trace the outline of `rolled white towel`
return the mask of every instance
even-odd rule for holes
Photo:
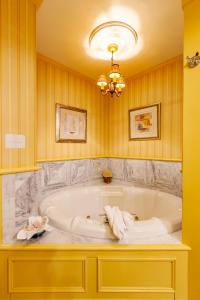
[[[105,206],[104,209],[110,226],[113,232],[113,233],[116,237],[116,238],[120,240],[124,238],[125,233],[127,230],[129,225],[133,222],[132,220],[132,216],[127,212],[120,211],[119,207],[114,206],[114,207],[109,206]]]
[[[182,216],[170,215],[172,216],[167,216],[163,218],[160,219],[164,225],[168,232],[168,233],[172,233],[176,231],[181,230],[182,226]]]
[[[122,211],[122,214],[124,222],[127,228],[131,225],[133,225],[134,218],[133,215],[132,216],[129,212],[125,211]]]

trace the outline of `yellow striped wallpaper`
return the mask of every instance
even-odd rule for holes
[[[74,158],[104,156],[107,150],[107,135],[106,135],[108,123],[106,121],[108,113],[107,106],[108,100],[101,96],[94,81],[86,78],[49,59],[40,55],[38,56],[37,93],[37,161],[54,160]],[[55,104],[59,103],[84,109],[87,109],[87,143],[55,143]]]
[[[1,99],[0,112],[1,123],[0,132],[1,135],[0,144],[1,151],[0,156],[0,169],[6,169],[30,167],[34,167],[35,163],[35,133],[36,101],[35,97],[36,91],[36,56],[35,33],[35,7],[33,2],[29,0],[0,0],[0,80],[1,84],[0,91],[0,101]],[[26,145],[25,149],[5,149],[5,134],[21,134],[26,136]]]
[[[145,72],[127,80],[127,86],[123,95],[119,99],[113,98],[109,99],[109,155],[117,157],[128,157],[150,159],[175,160],[182,160],[182,116],[183,70],[182,57],[176,57],[176,58]],[[148,105],[160,102],[161,104],[161,140],[135,141],[129,141],[128,130],[128,110],[132,108]]]

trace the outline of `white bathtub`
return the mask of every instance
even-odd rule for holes
[[[118,206],[121,209],[137,215],[140,220],[135,222],[136,226],[136,230],[130,234],[129,239],[140,242],[157,236],[166,235],[166,232],[150,226],[153,217],[158,218],[167,224],[168,228],[168,234],[181,230],[182,211],[182,199],[176,196],[166,193],[154,190],[122,185],[100,185],[96,186],[88,186],[69,188],[55,192],[42,200],[40,207],[40,214],[48,216],[51,224],[62,231],[73,233],[90,238],[103,239],[115,239],[108,224],[104,224],[100,215],[104,213],[104,205]],[[74,222],[74,217],[81,216],[81,222]],[[86,218],[88,215],[90,218]]]

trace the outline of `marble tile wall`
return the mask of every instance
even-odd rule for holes
[[[38,164],[43,168],[36,172],[31,172],[12,174],[4,175],[2,182],[2,191],[3,229],[3,241],[6,243],[11,243],[15,241],[15,237],[17,232],[26,222],[30,215],[37,215],[40,200],[47,195],[56,189],[71,185],[80,184],[101,178],[101,174],[106,167],[108,162],[106,158],[101,158],[97,159],[91,159],[44,163]]]
[[[75,160],[59,162],[42,163],[38,164],[42,167],[42,170],[38,172],[40,177],[41,187],[45,189],[49,189],[72,185],[86,182],[90,180],[101,178],[103,170],[107,167],[108,161],[106,158],[100,158],[98,159],[91,159]]]
[[[181,175],[182,164],[179,162],[172,162],[156,161],[144,160],[122,159],[108,158],[108,166],[113,173],[113,179],[119,179],[125,181],[131,182],[134,184],[151,188],[153,188],[173,194],[178,196],[182,196],[182,173]]]
[[[38,214],[39,203],[42,198],[55,190],[67,186],[81,184],[100,179],[102,175],[102,171],[109,166],[113,173],[113,179],[124,181],[131,182],[135,185],[144,186],[161,190],[180,196],[182,188],[181,167],[181,163],[177,163],[153,161],[108,158],[101,158],[97,159],[92,159],[76,160],[57,162],[40,163],[42,169],[36,172],[31,172],[3,175],[2,195],[3,225],[3,239],[5,243],[11,243],[15,241],[15,235],[25,222],[30,215]]]
[[[2,181],[2,200],[3,231],[3,240],[7,243],[12,242],[17,232],[22,226],[26,222],[27,218],[31,215],[37,214],[38,208],[37,201],[37,197],[39,193],[40,182],[36,182],[38,178],[35,172],[29,172],[25,173],[20,173],[14,174],[4,175]]]

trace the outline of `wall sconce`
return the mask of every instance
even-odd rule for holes
[[[195,56],[192,57],[188,56],[186,57],[189,68],[193,68],[200,64],[200,56],[198,51],[195,55]]]

